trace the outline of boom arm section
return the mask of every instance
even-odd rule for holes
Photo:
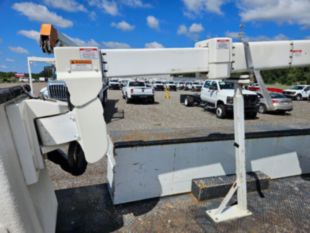
[[[43,53],[47,53],[49,54],[54,53],[54,48],[58,46],[65,46],[69,47],[73,46],[77,46],[77,44],[76,43],[72,41],[72,39],[59,32],[50,24],[43,24],[41,25],[40,34],[40,46],[43,52]]]

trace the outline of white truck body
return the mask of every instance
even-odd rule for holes
[[[221,118],[225,118],[226,112],[234,110],[233,109],[234,85],[232,82],[225,81],[219,80],[206,80],[201,90],[200,97],[201,101],[211,108],[216,109],[216,113],[217,117]],[[242,94],[244,95],[245,103],[245,110],[252,118],[256,118],[257,109],[259,100],[257,94],[254,92],[243,89]]]
[[[288,89],[284,90],[283,94],[288,97],[298,100],[300,100],[305,99],[310,97],[310,85],[296,85]]]
[[[148,101],[154,102],[154,91],[152,87],[148,87],[145,83],[146,82],[138,81],[129,81],[125,87],[123,87],[123,97],[127,100],[125,101],[129,102],[134,99],[141,99],[150,100]]]

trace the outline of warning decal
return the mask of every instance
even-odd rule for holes
[[[99,54],[97,49],[95,48],[80,48],[80,58],[83,59],[97,59],[99,58]]]
[[[218,39],[217,42],[217,49],[229,49],[230,44],[230,40],[226,39]]]
[[[73,71],[88,71],[92,70],[92,61],[90,60],[70,60],[70,64],[72,72]]]

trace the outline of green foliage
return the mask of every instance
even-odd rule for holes
[[[277,83],[285,85],[291,85],[296,83],[305,84],[310,84],[310,67],[304,67],[302,68],[298,68],[280,69],[264,71],[262,73],[263,78],[266,84],[273,84]]]

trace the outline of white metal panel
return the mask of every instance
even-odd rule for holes
[[[102,105],[99,99],[98,99],[80,108],[74,108],[73,113],[75,116],[78,132],[80,136],[78,140],[84,152],[87,162],[92,163],[97,161],[103,157],[106,153],[108,149],[108,137],[106,125],[104,118]]]
[[[80,106],[85,104],[97,97],[103,85],[102,80],[103,76],[102,71],[102,61],[100,55],[100,51],[93,47],[89,48],[79,47],[59,47],[54,49],[55,57],[55,61],[57,73],[57,79],[65,81],[67,87],[70,94],[70,100],[72,104],[76,106]],[[86,49],[92,49],[95,51],[93,53],[87,54],[83,52]]]
[[[20,158],[16,151],[16,145],[12,137],[12,133],[9,127],[8,117],[5,113],[4,106],[0,104],[0,188],[0,204],[1,212],[0,225],[8,232],[42,233],[40,232],[53,233],[56,229],[57,205],[57,200],[50,180],[46,169],[41,170],[38,182],[30,186],[25,182],[21,167]]]
[[[206,72],[208,71],[208,48],[165,48],[163,49],[123,49],[101,50],[104,55],[105,53],[104,59],[107,63],[107,76],[111,77],[118,76],[143,75],[156,74],[166,74],[183,73]]]
[[[78,140],[80,136],[76,125],[76,120],[74,115],[72,112],[68,112],[68,113],[56,116],[41,118],[36,120],[38,128],[39,133],[40,131],[40,135],[41,143],[45,146],[52,146],[57,145],[64,144],[69,142]]]
[[[139,147],[115,148],[115,157],[108,156],[115,160],[114,164],[109,166],[109,173],[114,175],[110,177],[114,204],[117,204],[150,198],[190,192],[192,179],[196,178],[216,176],[235,173],[233,141],[215,141],[211,142],[191,143]],[[263,170],[270,178],[276,178],[301,174],[310,172],[310,157],[309,150],[307,145],[310,139],[310,135],[300,136],[262,138],[246,140],[246,151],[247,155],[246,167],[247,171]],[[287,155],[295,150],[298,156]]]
[[[20,108],[20,104],[14,104],[7,105],[6,110],[11,129],[11,132],[14,139],[15,143],[16,150],[19,157],[21,167],[24,177],[26,184],[29,185],[38,182],[39,176],[39,169],[35,161],[34,155],[35,156],[34,148],[32,146],[31,141],[29,141],[26,127],[25,127]]]
[[[291,43],[293,44],[292,47],[293,47],[291,51],[292,55],[292,65],[295,66],[302,66],[309,65],[310,61],[310,41],[308,40],[302,40],[300,41],[295,41]]]

